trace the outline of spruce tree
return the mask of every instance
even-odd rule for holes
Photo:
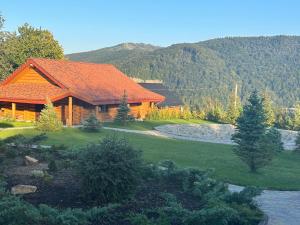
[[[248,99],[249,103],[244,106],[242,115],[238,118],[237,122],[236,131],[232,138],[235,143],[237,143],[237,146],[235,146],[234,151],[249,167],[252,172],[256,172],[258,168],[265,166],[270,160],[272,158],[273,152],[269,142],[264,142],[268,139],[265,137],[267,128],[265,111],[264,111],[262,99],[258,95],[255,90]]]
[[[230,123],[231,124],[236,124],[236,122],[240,115],[242,110],[242,107],[241,102],[239,97],[236,97],[234,92],[232,92],[229,97],[229,102],[226,113],[226,122]]]
[[[47,103],[46,103],[44,108],[41,112],[38,120],[36,123],[36,128],[39,130],[46,132],[53,131],[57,131],[62,129],[63,125],[61,121],[58,118],[53,105],[51,101],[47,98]]]
[[[272,104],[271,98],[269,93],[268,92],[264,92],[262,96],[263,96],[262,99],[263,106],[266,117],[266,125],[270,127],[274,125],[275,121],[275,115]]]
[[[115,118],[115,122],[120,124],[125,125],[126,123],[127,122],[133,119],[133,117],[128,113],[130,113],[130,109],[128,105],[127,96],[126,91],[124,91],[124,93],[121,99],[120,105],[119,105],[117,114]]]

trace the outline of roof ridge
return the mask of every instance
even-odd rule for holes
[[[28,58],[32,60],[38,59],[39,60],[55,61],[64,62],[74,63],[85,64],[100,65],[105,65],[109,66],[116,67],[115,65],[107,63],[95,63],[91,62],[79,61],[74,61],[67,59],[54,59],[44,58],[40,58],[36,57],[38,58],[32,57],[34,58]]]

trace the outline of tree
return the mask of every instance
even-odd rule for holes
[[[262,99],[258,95],[255,90],[248,99],[249,103],[243,107],[243,112],[237,121],[237,125],[235,134],[233,134],[232,139],[238,145],[234,148],[234,152],[250,167],[251,172],[256,172],[258,168],[265,166],[270,160],[272,153],[268,148],[269,142],[267,142],[265,146],[264,141],[268,140],[265,135],[267,126],[266,123],[266,117],[263,105]]]
[[[5,38],[4,37],[0,48],[0,52],[3,63],[4,66],[0,69],[0,76],[3,80],[6,76],[26,61],[29,57],[35,57],[55,59],[60,59],[64,58],[64,55],[62,47],[59,44],[54,38],[51,32],[47,30],[37,29],[32,27],[27,24],[25,24],[18,28],[18,32],[12,33],[6,33]]]
[[[58,118],[53,105],[51,101],[47,98],[47,103],[46,103],[44,108],[41,112],[38,120],[36,123],[36,128],[39,130],[46,132],[57,131],[62,129],[63,125],[61,121]]]
[[[107,137],[99,144],[88,145],[84,150],[79,153],[78,160],[76,164],[79,176],[81,180],[82,190],[86,198],[91,201],[98,203],[116,202],[127,198],[135,189],[140,177],[140,173],[142,166],[142,161],[141,152],[136,150],[131,146],[129,145],[127,141],[123,139],[119,139],[115,136],[111,137]]]
[[[282,136],[280,132],[275,128],[273,127],[269,129],[268,130],[265,136],[266,136],[267,140],[270,141],[271,147],[272,145],[272,150],[276,152],[280,152],[284,150],[282,139]]]
[[[272,104],[271,98],[269,93],[267,92],[265,92],[261,95],[263,96],[262,99],[263,106],[265,115],[266,115],[266,125],[270,127],[274,125],[275,121],[275,115]]]
[[[238,96],[235,96],[235,92],[232,92],[229,97],[229,102],[226,113],[226,122],[230,123],[231,124],[236,124],[236,121],[240,115],[242,110],[242,107],[240,99]]]
[[[119,105],[117,114],[115,118],[115,122],[119,123],[123,125],[125,125],[127,121],[129,121],[133,119],[133,117],[129,114],[130,110],[129,105],[128,107],[127,96],[126,91],[124,91],[124,93],[122,97],[120,105]]]
[[[101,128],[102,126],[100,122],[94,114],[91,114],[85,121],[84,120],[82,124],[83,126],[83,130],[91,132],[98,132]]]

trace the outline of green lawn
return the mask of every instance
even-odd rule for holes
[[[185,119],[173,119],[171,120],[153,120],[137,121],[129,122],[124,126],[122,126],[118,124],[112,122],[108,122],[104,123],[104,126],[111,127],[128,129],[137,130],[152,130],[157,126],[169,124],[196,124],[213,123],[213,122],[197,119],[183,120]]]
[[[18,127],[28,127],[33,126],[33,123],[31,122],[15,121],[0,121],[0,128]]]
[[[256,174],[249,173],[247,167],[232,153],[232,146],[228,145],[216,144],[188,141],[170,139],[134,134],[104,130],[99,133],[86,133],[76,129],[68,128],[60,132],[48,134],[49,138],[43,144],[65,144],[69,146],[85,145],[89,142],[95,142],[107,135],[117,134],[119,136],[128,138],[129,142],[137,148],[143,150],[144,158],[150,162],[155,162],[167,159],[171,159],[181,166],[188,167],[196,167],[204,169],[214,168],[214,173],[215,177],[230,183],[242,185],[250,185],[273,189],[288,190],[300,190],[300,154],[289,152],[284,152],[277,155],[271,164],[260,171]],[[0,131],[0,138],[4,138],[19,133],[30,136],[39,133],[33,129],[21,129],[19,130],[6,130]]]

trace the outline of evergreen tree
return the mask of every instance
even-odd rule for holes
[[[129,121],[133,119],[133,117],[128,113],[130,113],[130,109],[128,105],[127,96],[126,92],[125,90],[121,100],[120,105],[119,105],[117,114],[115,118],[115,122],[124,125]]]
[[[36,127],[37,129],[45,132],[56,131],[61,130],[63,126],[62,122],[59,120],[56,113],[53,105],[51,101],[47,98],[47,103],[46,103],[44,108],[41,112],[38,120],[36,123]]]
[[[265,142],[269,139],[265,136],[267,127],[266,122],[266,117],[263,105],[262,99],[258,95],[255,90],[248,99],[249,103],[244,106],[242,115],[238,118],[236,131],[232,138],[237,145],[234,149],[234,151],[250,168],[251,172],[255,172],[259,168],[266,165],[272,157],[273,152],[271,150],[269,141]]]
[[[265,92],[261,95],[263,96],[262,99],[263,106],[266,117],[266,125],[270,127],[274,125],[275,121],[275,115],[272,104],[271,98],[268,92]]]
[[[242,110],[242,107],[240,99],[237,95],[236,97],[234,92],[232,92],[229,97],[229,102],[226,113],[226,122],[230,123],[231,124],[236,124],[236,122],[240,115]]]
[[[276,128],[273,127],[269,129],[268,130],[265,136],[266,136],[267,140],[270,141],[271,144],[272,150],[276,152],[280,152],[284,150],[282,139],[282,135],[281,134]]]
[[[101,129],[102,125],[95,115],[93,114],[91,114],[87,119],[82,122],[83,128],[83,130],[91,132],[97,132]]]

